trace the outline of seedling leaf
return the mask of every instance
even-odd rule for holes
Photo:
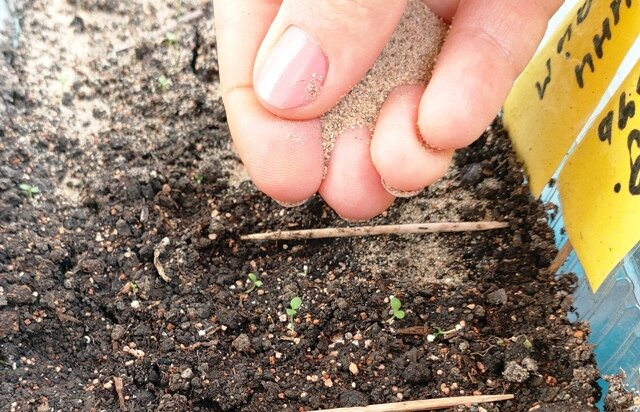
[[[249,273],[248,276],[249,280],[255,283],[256,281],[257,283],[257,276],[253,273]]]
[[[22,184],[19,184],[19,189],[25,192],[29,192],[31,190],[32,186],[28,184],[24,183],[20,183]]]
[[[257,287],[261,287],[263,284],[264,283],[260,280],[256,280],[254,283],[255,286]]]
[[[398,310],[393,312],[394,316],[398,319],[403,319],[405,316],[405,312],[402,310]]]
[[[170,31],[165,33],[165,38],[169,43],[173,43],[172,44],[177,42],[177,35]]]
[[[394,312],[400,310],[400,309],[402,305],[400,300],[394,296],[391,296],[390,299],[390,304],[391,308]]]
[[[290,307],[295,311],[300,308],[302,304],[302,300],[300,297],[296,296],[290,302]]]
[[[294,317],[297,313],[297,311],[291,308],[286,308],[286,312],[287,316],[292,317]]]

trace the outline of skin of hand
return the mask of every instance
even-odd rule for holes
[[[418,192],[446,174],[454,150],[468,145],[480,136],[497,114],[515,80],[531,58],[544,34],[549,20],[561,4],[562,0],[422,0],[451,26],[427,88],[413,85],[400,86],[385,100],[372,137],[366,128],[351,129],[338,136],[325,173],[319,117],[333,107],[368,71],[389,39],[404,11],[407,0],[213,0],[222,95],[234,144],[253,181],[259,189],[283,205],[293,206],[301,203],[318,192],[341,217],[350,220],[364,220],[374,217],[390,206],[396,195]]]

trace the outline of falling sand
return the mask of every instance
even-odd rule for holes
[[[326,161],[334,146],[336,137],[342,132],[355,126],[368,126],[372,132],[378,114],[386,98],[395,87],[410,84],[420,84],[427,85],[438,53],[449,26],[426,7],[421,0],[409,0],[406,10],[395,31],[379,57],[363,79],[328,112],[322,117],[323,147]]]

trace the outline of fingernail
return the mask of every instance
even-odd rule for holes
[[[281,201],[275,200],[279,205],[284,207],[287,208],[294,208],[302,205],[306,203],[308,199],[304,199],[304,200],[297,202],[290,203]]]
[[[363,219],[347,218],[342,216],[338,214],[338,215],[340,218],[348,223],[362,223],[367,221],[369,219]]]
[[[256,93],[262,101],[275,108],[282,109],[290,109],[304,106],[316,98],[325,80],[329,66],[327,58],[319,44],[309,37],[307,33],[292,25],[283,34],[265,61],[256,78],[254,89]]]
[[[417,195],[421,193],[424,189],[422,189],[414,191],[405,191],[393,188],[393,187],[388,185],[382,178],[381,180],[382,184],[385,190],[392,195],[396,197],[405,198],[412,197]]]

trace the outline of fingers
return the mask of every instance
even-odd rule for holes
[[[218,56],[219,60],[220,84],[223,97],[232,89],[244,87],[252,87],[253,67],[255,57],[260,45],[279,9],[281,0],[217,0],[213,2]]]
[[[259,46],[279,8],[280,1],[230,0],[214,1],[222,93],[229,125],[235,146],[250,176],[258,188],[278,201],[291,204],[299,203],[316,193],[322,179],[323,169],[323,158],[319,120],[299,122],[288,121],[278,118],[263,108],[256,99],[252,86],[253,63]]]
[[[263,108],[249,89],[244,88],[234,90],[227,95],[226,102],[228,123],[234,139],[234,143],[253,182],[260,190],[281,203],[291,205],[299,204],[315,194],[321,183],[324,171],[320,121],[318,119],[306,121],[294,121],[279,119]]]
[[[443,47],[430,82],[420,103],[418,123],[422,136],[430,146],[445,149],[464,147],[480,136],[496,115],[513,83],[533,55],[545,31],[549,19],[563,1],[559,0],[545,0],[527,1],[497,0],[493,1],[460,1],[450,32]]]
[[[328,172],[320,188],[320,193],[326,202],[343,218],[349,220],[366,220],[378,215],[389,207],[395,198],[382,187],[380,176],[371,162],[369,139],[370,140],[369,132],[366,126],[347,130],[337,137],[328,166]]]
[[[460,0],[423,0],[426,5],[437,15],[447,22],[450,23],[454,16],[457,10]]]
[[[362,78],[381,52],[394,30],[404,11],[407,0],[284,0],[281,8],[260,48],[254,68],[254,86],[260,102],[272,112],[282,117],[293,119],[305,119],[318,117],[327,111]]]
[[[424,86],[400,86],[390,94],[383,106],[379,115],[371,145],[371,158],[388,191],[397,196],[410,195],[432,184],[446,173],[452,158],[453,150],[435,151],[425,147],[416,127],[418,106],[423,93]]]

